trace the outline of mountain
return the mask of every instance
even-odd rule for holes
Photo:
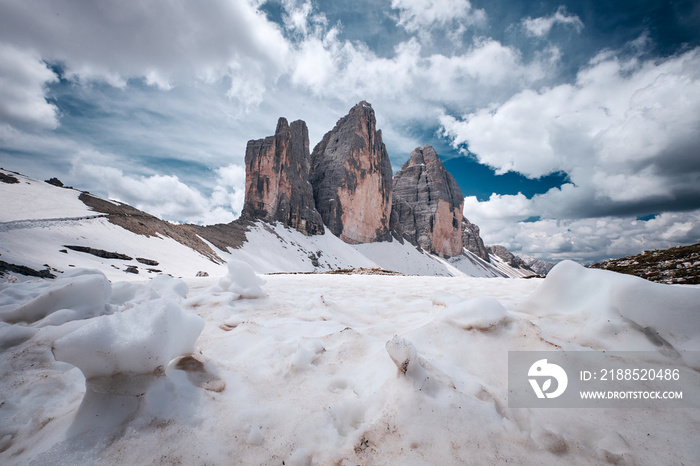
[[[554,263],[539,259],[534,258],[529,256],[522,256],[522,260],[535,272],[539,275],[546,276],[549,272],[556,264]]]
[[[10,201],[0,212],[0,272],[9,274],[54,276],[75,267],[97,268],[111,278],[124,278],[124,274],[168,274],[181,277],[212,274],[232,259],[249,263],[256,272],[324,272],[342,269],[378,267],[410,275],[498,277],[524,277],[536,273],[502,247],[486,250],[477,227],[463,217],[463,194],[431,146],[417,147],[394,177],[371,104],[360,101],[326,133],[310,154],[307,123],[279,118],[274,135],[248,142],[246,149],[246,193],[241,218],[228,224],[204,226],[172,224],[120,202],[107,200],[63,186],[57,178],[43,182],[0,169],[0,194]]]
[[[323,234],[324,230],[323,222],[315,204],[312,187],[309,183],[310,161],[308,129],[305,122],[298,120],[289,125],[285,118],[280,118],[274,136],[248,142],[245,155],[246,175],[246,193],[244,206],[241,217],[245,219],[260,219],[270,222],[278,221],[305,234]]]
[[[642,254],[615,259],[611,259],[603,262],[591,265],[590,268],[603,269],[636,276],[655,282],[674,284],[700,284],[700,242],[692,245],[675,247],[663,250],[644,251]]]
[[[480,230],[478,225],[471,223],[465,216],[462,221],[462,237],[463,247],[487,262],[490,262],[490,255],[488,250],[480,236]]]
[[[355,244],[386,240],[390,238],[390,227],[392,172],[390,161],[382,137],[381,131],[376,128],[375,114],[370,104],[363,101],[353,107],[346,116],[340,119],[332,130],[326,133],[314,149],[311,157],[312,167],[310,180],[316,202],[316,206],[325,224],[333,234],[346,242]]]
[[[325,272],[342,269],[379,267],[413,275],[496,277],[519,276],[499,269],[466,251],[464,255],[449,259],[440,258],[406,242],[392,241],[350,245],[326,230],[323,234],[309,235],[278,222],[244,219],[225,224],[206,226],[171,224],[123,203],[103,199],[75,189],[61,187],[5,170],[0,170],[0,198],[8,200],[0,211],[0,275],[12,280],[28,276],[58,276],[74,268],[91,268],[101,270],[109,279],[118,281],[138,276],[153,276],[163,273],[178,277],[194,277],[198,275],[222,275],[227,262],[238,260],[249,263],[257,273],[292,272]]]
[[[393,200],[392,211],[394,222],[393,229],[403,238],[429,252],[445,258],[453,257],[462,254],[463,247],[461,226],[462,222],[464,198],[459,187],[452,176],[446,171],[433,147],[427,145],[412,151],[409,159],[393,177]]]

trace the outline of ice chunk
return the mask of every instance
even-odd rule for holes
[[[176,303],[163,299],[148,301],[122,312],[93,319],[85,325],[57,340],[54,345],[54,354],[57,360],[67,362],[78,367],[87,379],[94,377],[115,375],[119,373],[134,374],[147,374],[165,366],[176,357],[192,353],[196,340],[204,326],[204,321],[198,316],[184,312]]]
[[[228,264],[228,274],[221,278],[215,288],[219,291],[236,293],[239,297],[248,299],[257,298],[267,296],[261,287],[266,282],[258,276],[250,265],[244,262],[235,260],[231,260]]]
[[[185,298],[189,290],[188,286],[183,280],[171,277],[167,275],[161,274],[149,281],[148,284],[151,289],[158,293],[160,297],[177,301]]]
[[[2,290],[3,297],[0,301],[0,321],[11,323],[34,323],[59,310],[70,310],[54,320],[43,322],[43,325],[54,325],[61,324],[69,320],[83,319],[103,314],[109,309],[107,303],[111,293],[111,284],[103,274],[96,270],[76,269],[51,282],[16,284]]]
[[[442,387],[455,388],[454,384],[450,377],[433,366],[424,358],[418,354],[414,345],[409,341],[396,335],[391,340],[386,343],[385,347],[389,355],[401,373],[405,375],[413,384],[416,389],[429,394],[433,394]]]

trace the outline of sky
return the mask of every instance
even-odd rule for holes
[[[465,194],[465,217],[480,226],[486,244],[502,244],[517,254],[552,260],[570,259],[587,262],[700,241],[700,3],[691,1],[635,0],[518,2],[510,0],[400,0],[340,2],[313,0],[151,0],[147,2],[68,0],[0,0],[0,166],[42,179],[57,177],[68,185],[127,203],[168,220],[206,224],[231,221],[239,215],[244,199],[246,141],[273,135],[278,117],[307,121],[312,148],[357,101],[366,100],[373,106],[395,172],[415,147],[432,144]]]

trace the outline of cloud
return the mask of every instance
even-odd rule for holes
[[[244,174],[241,168],[247,140],[272,135],[278,116],[307,121],[312,145],[359,99],[372,102],[393,161],[405,157],[441,124],[456,148],[467,146],[482,161],[502,172],[512,170],[534,177],[560,170],[567,173],[573,182],[534,198],[497,196],[484,203],[469,203],[470,208],[484,219],[484,234],[511,235],[526,246],[525,232],[539,228],[551,235],[549,251],[579,252],[575,228],[590,229],[594,219],[632,218],[641,213],[668,212],[657,219],[697,209],[700,163],[698,152],[700,53],[696,50],[657,60],[645,59],[650,40],[644,37],[628,48],[633,56],[620,60],[612,50],[599,54],[567,84],[557,82],[566,52],[553,42],[535,40],[526,46],[475,34],[486,32],[486,13],[465,0],[392,0],[393,11],[374,24],[381,34],[349,40],[340,21],[329,21],[316,2],[305,0],[279,0],[280,10],[267,16],[260,11],[261,0],[214,0],[201,4],[180,0],[76,2],[68,0],[5,0],[0,21],[0,135],[4,164],[49,178],[73,169],[64,182],[125,200],[168,219],[195,222],[227,221],[238,215],[243,203]],[[581,20],[560,7],[552,16],[511,20],[535,37],[546,37],[556,25],[582,31]],[[666,229],[678,238],[692,219],[680,218]],[[358,24],[370,18],[365,5],[354,6]],[[613,220],[601,232],[614,235]],[[540,216],[539,222],[521,223],[526,218]],[[382,39],[381,48],[370,42]]]
[[[31,51],[19,49],[9,45],[0,43],[0,122],[21,129],[55,129],[58,125],[58,110],[55,105],[48,103],[44,96],[47,84],[58,81],[57,76],[43,63],[39,54]]]
[[[579,72],[575,83],[542,89],[521,91],[502,104],[484,108],[458,119],[447,115],[441,119],[445,131],[456,148],[466,144],[481,162],[494,167],[498,173],[513,171],[535,178],[559,171],[568,173],[573,186],[549,193],[538,200],[538,207],[547,209],[541,214],[559,218],[591,217],[616,214],[637,215],[660,211],[693,209],[700,207],[700,96],[700,49],[696,49],[664,60],[644,61],[634,58],[624,61],[610,54],[598,56],[589,66]]]
[[[644,250],[666,248],[678,245],[696,243],[700,237],[700,210],[685,212],[664,212],[645,222],[633,216],[605,216],[593,218],[545,218],[534,221],[529,220],[542,213],[540,197],[529,199],[522,195],[498,195],[494,194],[489,201],[480,202],[474,197],[465,198],[464,216],[479,225],[484,242],[489,245],[502,244],[515,253],[553,261],[569,259],[590,263],[609,258],[637,254]]]
[[[165,220],[180,222],[203,224],[228,223],[239,216],[243,206],[245,171],[241,166],[230,165],[217,169],[217,183],[210,197],[206,197],[198,190],[182,182],[176,175],[158,175],[144,176],[124,174],[122,170],[109,166],[86,163],[75,163],[72,175],[87,180],[99,180],[99,189],[107,194],[108,198],[126,203]]]
[[[525,28],[528,35],[535,37],[543,37],[548,35],[552,28],[557,24],[569,26],[578,31],[584,28],[584,24],[577,15],[568,15],[565,6],[560,6],[554,14],[547,17],[542,17],[534,18],[528,17],[522,20],[522,23]]]
[[[402,27],[409,32],[419,32],[425,28],[438,27],[456,23],[463,26],[482,25],[486,22],[486,12],[482,9],[473,9],[471,3],[467,0],[392,0],[390,8],[399,10],[398,25]]]
[[[181,0],[151,0],[147,2],[124,2],[117,0],[94,2],[76,2],[69,0],[40,0],[29,2],[21,0],[5,0],[0,18],[0,42],[11,43],[34,50],[45,60],[62,64],[69,78],[83,80],[100,80],[119,87],[125,87],[129,78],[146,76],[150,84],[166,89],[175,84],[189,81],[195,77],[236,77],[253,61],[265,72],[257,77],[268,76],[271,83],[284,70],[288,49],[280,28],[267,20],[254,4],[244,1],[213,0],[202,4]]]

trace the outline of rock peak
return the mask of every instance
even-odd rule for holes
[[[286,118],[282,117],[279,117],[276,129],[275,134],[277,134],[288,129],[289,129],[289,124]],[[298,120],[299,121],[305,126],[306,126],[305,122]]]
[[[433,147],[427,145],[416,149],[411,153],[410,158],[394,176],[393,193],[392,229],[397,235],[426,250],[442,257],[451,257],[461,254],[463,246],[462,233],[462,212],[464,199],[460,189],[452,176],[446,171]]]
[[[376,119],[371,105],[363,101],[353,107],[348,114],[340,119],[332,130],[327,133],[314,149],[311,156],[312,164],[310,181],[312,185],[317,209],[321,216],[325,225],[337,236],[348,243],[364,243],[390,239],[390,230],[389,226],[391,209],[392,169],[381,134],[376,128]]]
[[[279,221],[285,225],[296,229],[307,235],[324,233],[323,221],[315,207],[312,189],[309,183],[310,162],[308,128],[303,120],[296,120],[290,126],[285,118],[279,118],[274,136],[262,139],[248,141],[245,158],[246,170],[246,190],[244,207],[241,216],[245,219],[259,219],[271,222]]]

